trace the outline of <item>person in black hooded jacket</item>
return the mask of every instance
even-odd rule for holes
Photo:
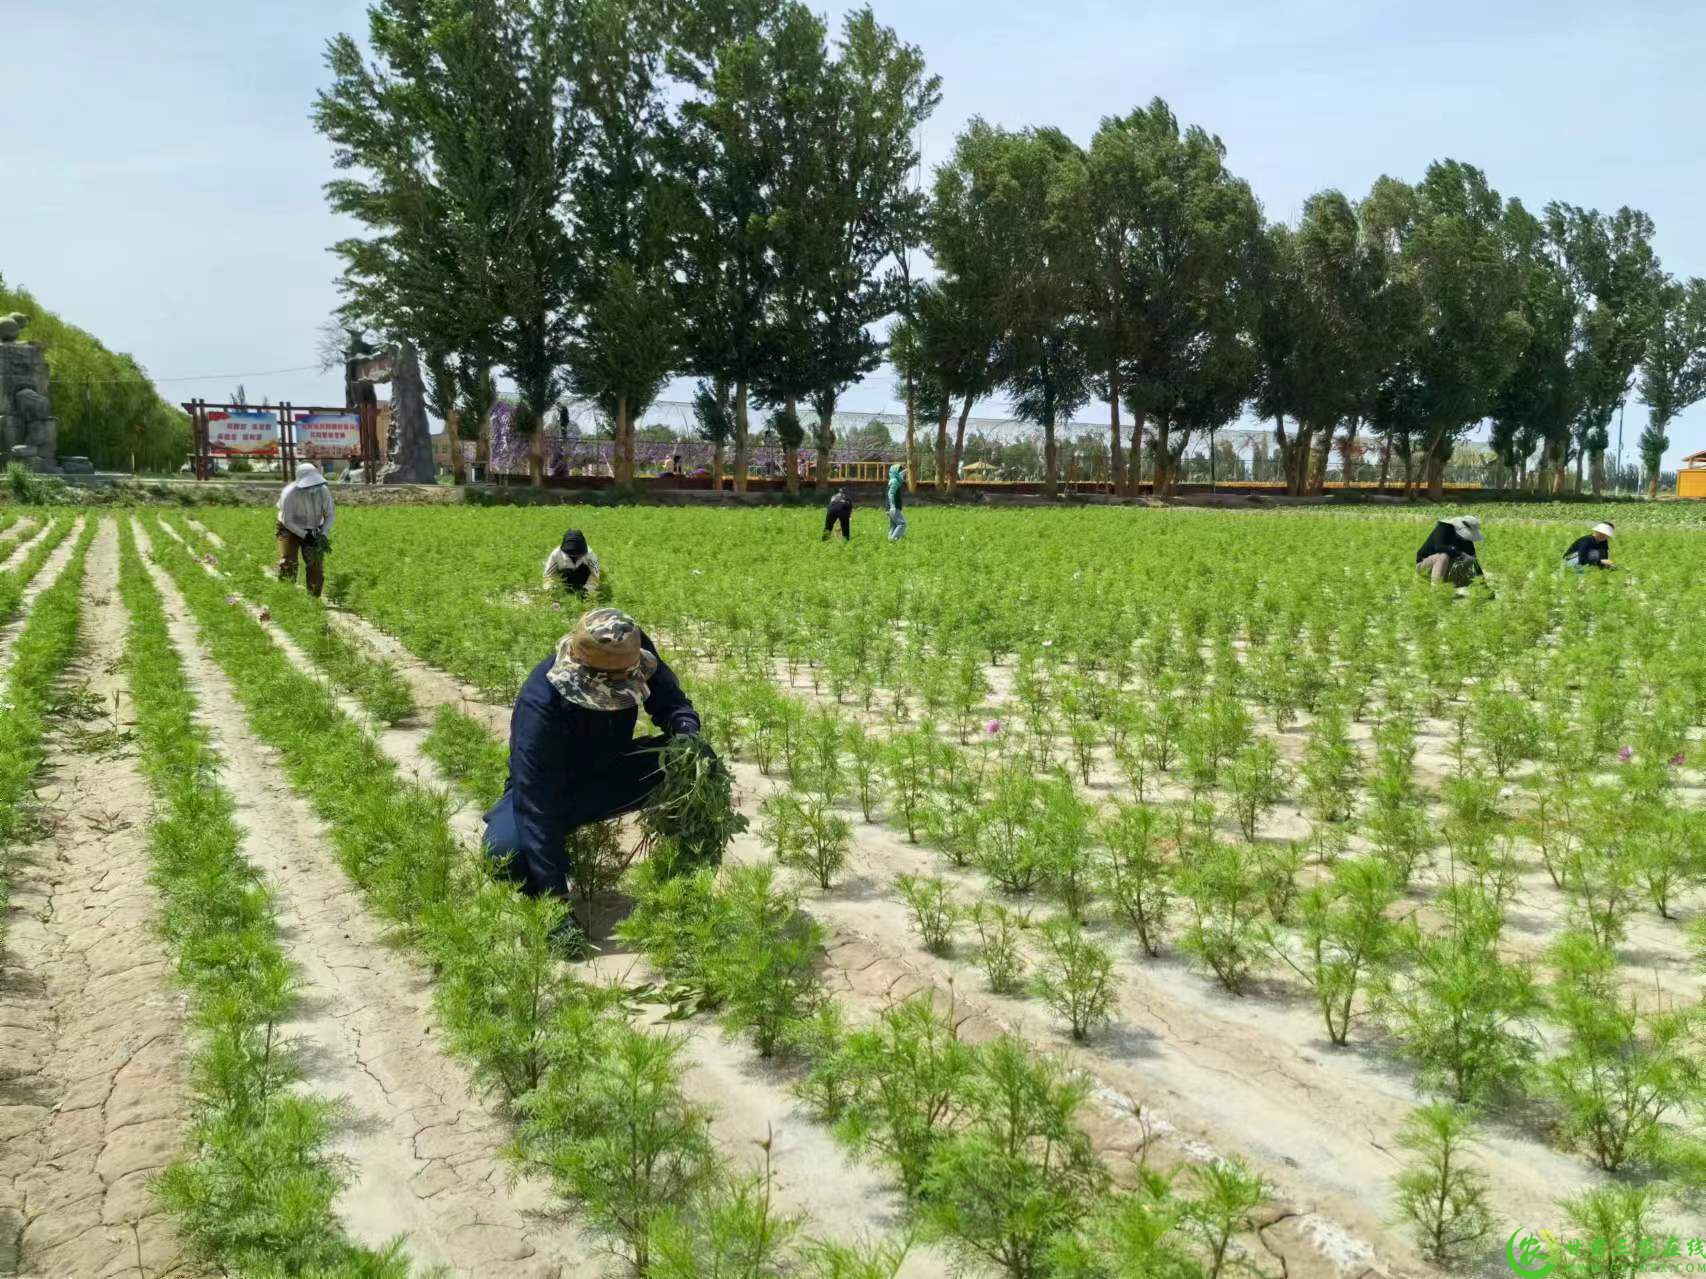
[[[1436,584],[1448,582],[1456,586],[1464,586],[1485,575],[1476,553],[1476,544],[1484,540],[1478,517],[1460,516],[1438,522],[1416,554],[1416,570]]]
[[[560,585],[574,594],[583,595],[598,588],[600,577],[600,566],[597,556],[590,551],[585,536],[580,530],[572,528],[566,531],[559,547],[551,552],[543,566],[543,585],[547,589]]]
[[[822,540],[830,540],[834,528],[838,523],[844,540],[850,540],[850,517],[853,507],[852,501],[844,487],[837,489],[827,506]]]

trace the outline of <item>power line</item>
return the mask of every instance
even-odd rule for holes
[[[149,384],[161,384],[194,381],[213,381],[271,376],[280,374],[310,371],[320,371],[320,365],[311,365],[260,371],[198,375],[186,375],[163,378],[156,378],[140,373],[134,377],[103,379],[53,379],[61,385],[113,385],[139,382]]]

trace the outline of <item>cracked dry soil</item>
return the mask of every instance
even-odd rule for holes
[[[93,541],[82,586],[81,646],[62,687],[87,690],[88,721],[62,714],[52,734],[41,792],[45,801],[40,836],[21,851],[0,983],[0,1273],[60,1276],[166,1275],[181,1269],[179,1246],[148,1190],[148,1179],[176,1153],[184,1120],[184,1049],[180,1034],[181,1000],[171,989],[169,963],[151,927],[156,905],[146,879],[148,794],[124,726],[129,693],[119,665],[127,622],[117,594],[116,533],[109,522]],[[57,576],[70,553],[65,555],[43,569]]]
[[[497,1153],[509,1134],[473,1095],[466,1072],[437,1049],[432,1022],[430,983],[425,970],[392,945],[336,862],[329,833],[304,799],[289,786],[276,752],[253,736],[228,679],[202,648],[181,595],[168,577],[151,563],[148,570],[166,600],[171,636],[225,764],[224,781],[237,799],[237,818],[245,832],[245,850],[274,890],[282,940],[303,981],[297,1016],[285,1029],[303,1045],[307,1083],[318,1092],[345,1098],[348,1110],[337,1152],[351,1160],[350,1182],[337,1207],[352,1235],[374,1245],[405,1234],[411,1258],[424,1265],[442,1264],[458,1275],[537,1278],[579,1275],[594,1251],[552,1207],[547,1188],[528,1182],[512,1187]],[[133,525],[143,548],[149,531]]]

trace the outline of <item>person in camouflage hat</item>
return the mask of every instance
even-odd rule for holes
[[[502,798],[485,816],[487,850],[526,893],[567,896],[569,870],[564,839],[577,828],[644,808],[662,779],[659,748],[672,736],[699,736],[698,713],[650,639],[629,615],[609,607],[588,611],[526,680],[512,711],[508,776]],[[634,732],[642,707],[662,735],[635,739]]]

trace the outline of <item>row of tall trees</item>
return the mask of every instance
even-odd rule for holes
[[[697,376],[700,434],[733,450],[735,488],[744,489],[756,409],[790,454],[804,442],[801,407],[815,409],[818,447],[828,449],[838,397],[888,356],[905,406],[909,457],[923,425],[936,476],[957,477],[973,405],[999,393],[1039,429],[1048,492],[1061,477],[1058,428],[1093,399],[1107,404],[1111,476],[1132,493],[1146,468],[1164,493],[1193,442],[1251,412],[1270,422],[1289,489],[1318,490],[1332,455],[1378,440],[1381,480],[1439,490],[1454,447],[1483,422],[1505,467],[1533,487],[1600,486],[1611,424],[1638,381],[1651,420],[1640,446],[1655,479],[1673,417],[1706,392],[1706,284],[1669,280],[1652,249],[1652,221],[1630,208],[1609,215],[1556,202],[1533,214],[1468,163],[1440,160],[1413,183],[1382,176],[1360,200],[1328,189],[1309,198],[1296,225],[1269,223],[1215,135],[1181,123],[1163,100],[1104,121],[1086,147],[1053,128],[1004,129],[974,118],[928,185],[914,179],[917,132],[940,98],[919,51],[860,9],[835,34],[799,0],[377,0],[364,49],[346,35],[329,44],[331,80],[314,111],[345,175],[327,187],[332,206],[360,221],[364,233],[341,242],[347,317],[422,348],[436,410],[472,439],[503,374],[516,385],[539,479],[541,423],[564,389],[599,401],[614,426],[619,480],[633,477],[633,424],[672,374]]]
[[[511,378],[519,392],[518,428],[532,436],[534,481],[541,475],[540,428],[552,403],[567,388],[601,403],[615,427],[618,480],[633,477],[633,423],[675,373],[701,377],[701,416],[712,439],[733,443],[735,488],[744,490],[755,405],[769,406],[780,435],[798,446],[801,401],[817,407],[826,434],[839,394],[877,366],[883,350],[874,326],[909,307],[908,249],[922,238],[923,200],[908,178],[917,163],[914,135],[939,98],[920,54],[865,9],[848,14],[835,40],[819,17],[794,0],[659,5],[652,0],[379,0],[369,11],[368,51],[341,35],[327,49],[333,83],[319,95],[313,116],[345,174],[327,188],[332,207],[360,221],[363,233],[340,242],[347,319],[412,340],[423,350],[435,410],[471,439],[492,402],[494,372]]]
[[[0,316],[18,311],[30,318],[22,340],[39,343],[48,362],[52,408],[58,423],[58,453],[63,456],[86,456],[101,469],[175,470],[191,449],[191,432],[187,415],[161,397],[143,369],[130,355],[111,351],[94,336],[41,306],[28,291],[9,287],[0,278]]]
[[[1271,421],[1289,491],[1319,490],[1331,456],[1370,436],[1379,442],[1381,480],[1424,481],[1437,496],[1453,449],[1478,423],[1490,423],[1493,449],[1518,481],[1561,491],[1573,462],[1576,488],[1602,485],[1610,425],[1639,379],[1652,422],[1640,445],[1655,488],[1669,420],[1706,394],[1706,284],[1669,280],[1653,252],[1651,219],[1626,207],[1610,215],[1553,202],[1538,215],[1499,195],[1477,168],[1451,159],[1434,163],[1415,184],[1383,176],[1359,202],[1331,189],[1309,197],[1296,226],[1266,223],[1248,186],[1228,172],[1219,139],[1180,123],[1163,101],[1104,122],[1085,149],[1053,130],[1004,131],[974,120],[936,176],[929,242],[940,275],[919,298],[919,330],[900,343],[943,399],[959,398],[962,425],[973,401],[1003,387],[1020,415],[1041,427],[1048,488],[1057,480],[1055,425],[1094,397],[1109,405],[1109,453],[1116,482],[1134,492],[1147,445],[1156,489],[1166,491],[1190,442],[1252,411]],[[939,469],[954,475],[964,430],[948,446],[946,413],[938,424]]]

